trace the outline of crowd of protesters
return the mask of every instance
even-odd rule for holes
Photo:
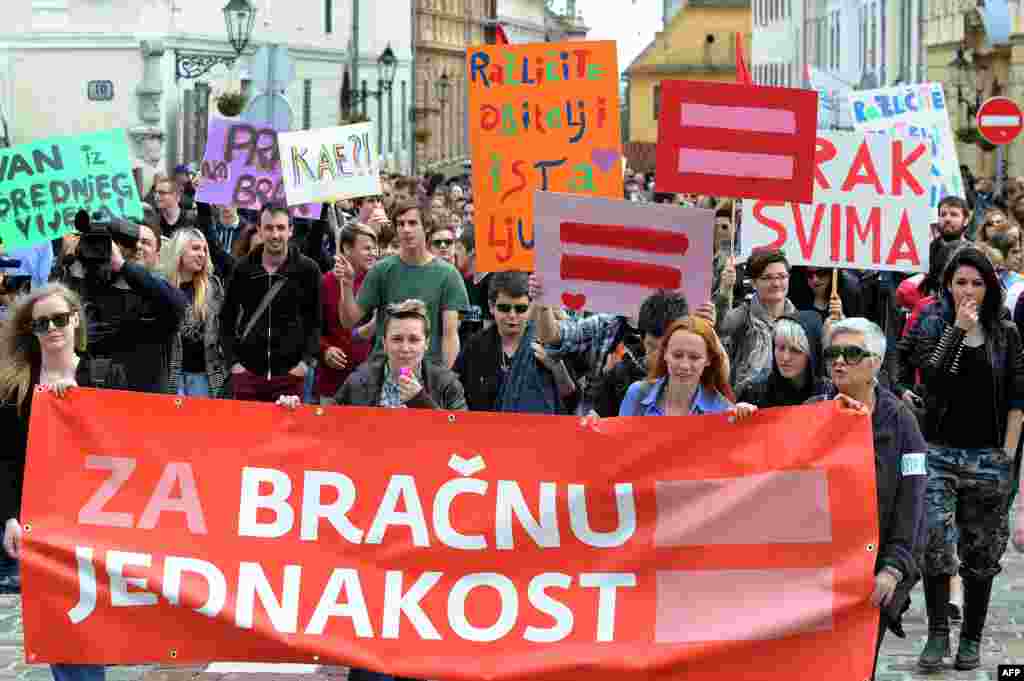
[[[96,325],[91,289],[73,286],[78,236],[4,255],[18,260],[28,279],[15,291],[0,285],[5,320],[0,328],[0,426],[6,441],[0,469],[0,503],[6,552],[16,560],[20,545],[19,514],[29,412],[36,385],[64,394],[72,386],[120,387],[187,396],[265,401],[295,409],[300,403],[576,415],[587,428],[603,417],[730,413],[738,421],[766,409],[832,399],[873,419],[880,531],[873,603],[880,608],[879,647],[887,629],[902,637],[901,618],[917,580],[923,581],[930,633],[918,664],[927,671],[940,668],[951,651],[950,621],[962,621],[955,667],[976,669],[993,583],[1011,536],[1010,512],[1019,484],[1024,372],[1020,325],[1024,324],[1023,276],[1024,177],[1013,180],[996,196],[990,179],[971,183],[970,201],[948,196],[937,206],[929,272],[918,275],[791,266],[783,251],[761,250],[739,265],[732,254],[741,235],[739,204],[706,196],[652,194],[653,177],[627,172],[625,200],[686,204],[715,211],[714,287],[707,300],[687,301],[678,291],[654,291],[632,315],[580,314],[535,302],[545,283],[529,272],[476,272],[472,188],[466,178],[384,176],[382,194],[324,207],[320,216],[296,216],[280,203],[249,210],[196,202],[197,178],[181,167],[173,176],[158,176],[147,196],[147,210],[135,246],[113,245],[109,270],[161,323],[122,327],[121,334],[148,333],[142,358],[105,352],[112,329]],[[102,677],[102,668],[54,667],[58,681]],[[18,589],[16,563],[6,564],[0,588]],[[388,679],[387,675],[354,669],[352,679]],[[1017,527],[1012,541],[1024,551],[1024,529]],[[149,367],[143,382],[132,375],[141,364]]]

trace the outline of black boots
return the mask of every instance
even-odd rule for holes
[[[941,575],[929,576],[925,575],[923,579],[928,620],[928,639],[918,661],[919,668],[924,671],[934,671],[940,669],[943,663],[943,658],[950,654],[949,611],[949,601],[950,591],[948,575]]]
[[[956,670],[972,670],[980,667],[980,644],[991,597],[993,578],[981,579],[964,577],[964,619],[955,664]]]

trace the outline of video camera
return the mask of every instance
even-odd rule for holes
[[[0,277],[0,295],[20,292],[27,288],[31,281],[31,275],[16,274]],[[0,256],[0,274],[3,274],[3,270],[14,269],[19,269],[22,265],[22,260]]]
[[[104,211],[94,212],[91,217],[85,210],[79,210],[75,217],[75,227],[81,236],[78,248],[78,257],[87,265],[100,265],[110,262],[112,250],[111,243],[116,242],[119,246],[129,249],[136,249],[140,235],[139,225]]]

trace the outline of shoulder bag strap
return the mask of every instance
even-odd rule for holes
[[[254,327],[256,323],[263,315],[273,300],[284,286],[288,279],[282,278],[273,284],[264,296],[259,305],[247,323],[240,338],[243,342]]]

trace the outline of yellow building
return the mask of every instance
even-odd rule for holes
[[[671,18],[665,27],[624,72],[628,82],[625,96],[628,103],[628,121],[623,122],[626,129],[627,156],[636,155],[645,159],[653,155],[653,146],[657,141],[660,82],[667,79],[679,79],[736,82],[736,32],[742,34],[748,66],[750,62],[751,28],[751,0],[688,0]],[[640,158],[630,158],[632,167],[641,171],[648,163]]]

